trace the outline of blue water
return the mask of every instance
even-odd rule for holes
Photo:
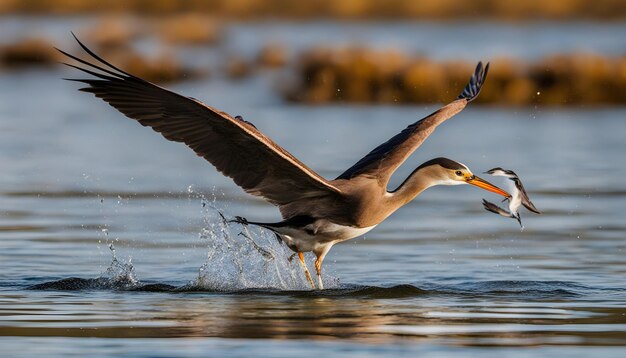
[[[365,236],[333,247],[325,262],[329,291],[308,291],[298,264],[288,262],[289,253],[264,230],[251,228],[248,233],[261,251],[238,233],[246,229],[236,225],[223,227],[217,211],[261,221],[280,218],[275,207],[247,195],[181,144],[167,142],[151,131],[127,119],[94,98],[76,91],[77,85],[58,80],[71,72],[59,69],[0,73],[0,345],[12,356],[93,356],[120,355],[136,357],[273,355],[428,356],[472,355],[526,357],[544,356],[623,356],[626,349],[626,216],[623,211],[625,196],[626,108],[496,108],[472,106],[442,126],[393,178],[392,185],[397,185],[420,163],[441,155],[466,163],[476,174],[500,165],[520,174],[542,216],[523,211],[524,232],[516,222],[483,211],[481,199],[497,199],[473,187],[433,187]],[[323,176],[335,177],[372,148],[438,106],[305,106],[284,104],[271,90],[271,75],[230,83],[218,77],[183,83],[171,87],[233,114],[240,114]],[[432,26],[439,35],[447,30]]]

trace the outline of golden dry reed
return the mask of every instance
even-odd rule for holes
[[[110,62],[130,73],[155,83],[165,83],[198,78],[208,75],[208,70],[184,67],[171,53],[166,51],[154,56],[146,56],[135,51],[123,41],[112,46],[111,38],[107,38],[101,42],[94,40],[96,50]],[[30,67],[51,67],[56,66],[63,62],[72,62],[55,50],[52,42],[43,38],[27,38],[15,43],[0,47],[0,72]],[[75,53],[84,58],[84,53],[76,47],[69,51]]]
[[[40,38],[28,38],[17,43],[0,46],[0,67],[15,68],[30,66],[50,66],[55,65],[60,58],[58,54],[47,40]]]
[[[231,79],[245,78],[263,69],[272,69],[288,66],[294,81],[281,81],[281,94],[290,101],[313,103],[344,102],[357,103],[442,103],[454,98],[467,81],[476,63],[460,60],[438,61],[423,57],[410,57],[399,51],[378,51],[361,48],[315,49],[307,51],[295,58],[287,56],[287,49],[276,44],[269,44],[261,49],[255,62],[233,53],[225,58],[225,65],[220,68]],[[491,62],[489,77],[478,102],[508,105],[528,105],[537,104],[558,105],[585,104],[626,105],[626,55],[611,57],[588,53],[555,54],[532,62],[508,58],[484,59]],[[208,65],[201,63],[194,67],[186,66],[176,59],[173,48],[150,56],[136,52],[128,41],[136,35],[133,31],[120,31],[114,36],[102,36],[102,32],[85,33],[89,44],[93,43],[97,51],[111,62],[131,73],[156,83],[164,83],[198,78],[208,75]],[[32,66],[52,67],[65,60],[54,50],[51,42],[42,38],[31,38],[0,47],[0,72]],[[82,53],[76,46],[71,52]]]
[[[199,12],[222,18],[279,18],[300,19],[323,18],[360,19],[450,19],[459,18],[468,19],[493,18],[502,20],[575,19],[626,19],[626,0],[525,0],[521,1],[493,0],[361,0],[314,0],[300,1],[278,0],[111,0],[104,1],[84,0],[0,0],[0,14],[20,13],[25,14],[78,14],[107,12],[112,13],[127,13],[161,15],[168,15],[178,12]]]
[[[282,91],[286,99],[294,101],[313,103],[338,102],[370,103],[374,102],[425,103],[445,102],[457,95],[468,80],[476,63],[458,60],[444,61],[434,61],[425,57],[410,58],[398,51],[377,51],[362,49],[347,48],[330,50],[318,49],[307,52],[300,57],[296,84]],[[605,57],[597,54],[579,53],[555,55],[531,62],[507,58],[484,59],[492,62],[487,82],[477,102],[516,105],[547,104],[552,105],[589,104],[626,104],[626,55],[618,57]]]

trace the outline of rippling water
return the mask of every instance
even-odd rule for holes
[[[481,198],[496,199],[491,194],[469,187],[433,187],[365,236],[333,247],[325,262],[328,290],[309,292],[297,262],[289,262],[289,252],[264,230],[224,224],[218,211],[229,217],[240,215],[256,220],[277,220],[277,209],[247,195],[180,144],[168,142],[87,95],[75,91],[76,86],[58,79],[68,73],[28,71],[0,76],[0,311],[0,345],[14,356],[114,354],[139,357],[270,354],[283,357],[306,354],[342,354],[347,356],[480,354],[490,356],[587,355],[623,356],[626,348],[626,241],[624,139],[626,110],[622,108],[553,109],[549,108],[510,109],[473,106],[441,127],[392,179],[395,186],[418,164],[439,155],[462,161],[478,173],[498,165],[518,171],[542,215],[523,212],[524,231],[513,221],[483,211]],[[312,107],[283,105],[266,90],[263,78],[234,83],[214,79],[177,85],[177,90],[244,117],[324,176],[334,177],[373,147],[436,107],[412,106],[342,106]]]

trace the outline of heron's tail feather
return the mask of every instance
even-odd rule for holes
[[[276,225],[276,224],[267,223],[253,222],[249,221],[245,218],[240,216],[235,216],[235,218],[231,220],[228,220],[229,223],[236,223],[247,226],[248,225],[254,225],[262,227],[272,231],[275,235],[278,242],[282,244],[283,240],[279,233],[275,231],[276,230],[272,227]]]
[[[255,224],[250,222],[245,218],[240,216],[235,216],[235,218],[231,220],[228,220],[229,223],[237,223],[243,225]]]

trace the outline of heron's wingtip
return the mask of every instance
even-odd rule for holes
[[[484,67],[482,61],[479,61],[477,65],[474,73],[470,79],[468,83],[461,94],[456,99],[465,99],[469,102],[475,99],[478,95],[485,81],[489,69],[489,65],[488,61]]]
[[[70,31],[71,34],[82,49],[95,60],[101,64],[99,65],[95,64],[79,58],[76,56],[72,55],[67,52],[55,47],[55,49],[64,55],[78,62],[106,73],[116,77],[127,79],[140,80],[140,79],[126,72],[106,61],[90,49],[83,43],[81,42],[73,31]],[[78,67],[71,65],[65,64],[72,67],[73,67],[96,76],[101,77],[91,72],[87,71],[83,68]],[[106,67],[101,67],[104,65]]]

